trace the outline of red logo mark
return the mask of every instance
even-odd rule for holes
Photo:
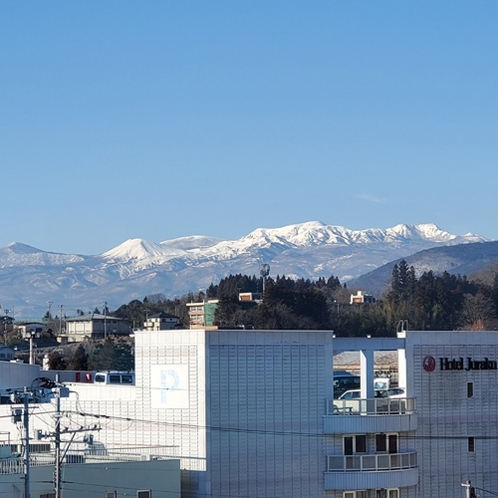
[[[436,366],[436,361],[432,356],[428,356],[424,358],[423,363],[423,367],[425,371],[430,372],[434,371]]]

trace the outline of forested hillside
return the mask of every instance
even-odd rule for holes
[[[219,327],[253,327],[259,329],[333,329],[337,336],[362,336],[369,335],[381,337],[394,335],[398,323],[402,320],[407,320],[409,329],[416,330],[496,329],[498,325],[498,277],[485,281],[470,281],[467,277],[444,272],[438,275],[431,271],[424,272],[417,278],[414,268],[404,260],[393,266],[388,290],[370,304],[350,304],[350,297],[357,289],[349,289],[333,276],[316,280],[292,279],[282,276],[267,279],[262,301],[258,303],[238,301],[239,292],[262,293],[262,279],[254,276],[232,275],[209,287],[206,293],[190,294],[174,301],[165,299],[160,295],[147,296],[143,302],[136,300],[120,307],[114,314],[135,324],[142,324],[148,314],[164,311],[178,316],[184,326],[188,326],[187,302],[214,299],[219,300],[215,318]]]

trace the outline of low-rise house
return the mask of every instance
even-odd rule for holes
[[[255,302],[259,304],[262,303],[263,298],[261,293],[253,292],[243,292],[239,293],[239,301],[250,302]]]
[[[15,359],[15,353],[13,349],[9,347],[5,346],[0,346],[0,361],[11,361]]]
[[[179,318],[169,313],[162,312],[160,313],[154,314],[148,317],[147,321],[144,324],[144,329],[152,331],[167,330],[178,328],[181,326],[180,323]]]
[[[27,337],[31,332],[36,336],[40,336],[47,331],[47,325],[37,322],[26,322],[24,323],[16,323],[17,328],[23,337]]]
[[[132,331],[130,324],[124,320],[120,318],[94,313],[80,316],[73,318],[68,318],[64,321],[66,325],[65,329],[58,333],[57,340],[62,343],[73,342],[80,342],[86,339],[101,339],[111,335],[119,335],[124,336],[129,335]]]
[[[375,300],[373,296],[363,291],[359,290],[358,290],[356,294],[351,294],[350,299],[350,304],[365,304],[365,303],[369,304],[374,302]]]

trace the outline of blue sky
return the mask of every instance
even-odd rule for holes
[[[0,246],[16,241],[54,252],[98,254],[136,236],[156,242],[197,233],[235,240],[259,227],[272,228],[313,220],[354,229],[385,228],[401,223],[433,223],[454,234],[473,232],[497,240],[498,78],[498,3],[494,0],[475,2],[316,1],[312,2],[278,1],[90,1],[0,2],[0,193],[1,219]]]

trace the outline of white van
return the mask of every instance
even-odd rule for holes
[[[135,375],[133,372],[111,371],[107,372],[97,372],[94,378],[94,382],[98,384],[121,385],[135,385]]]

